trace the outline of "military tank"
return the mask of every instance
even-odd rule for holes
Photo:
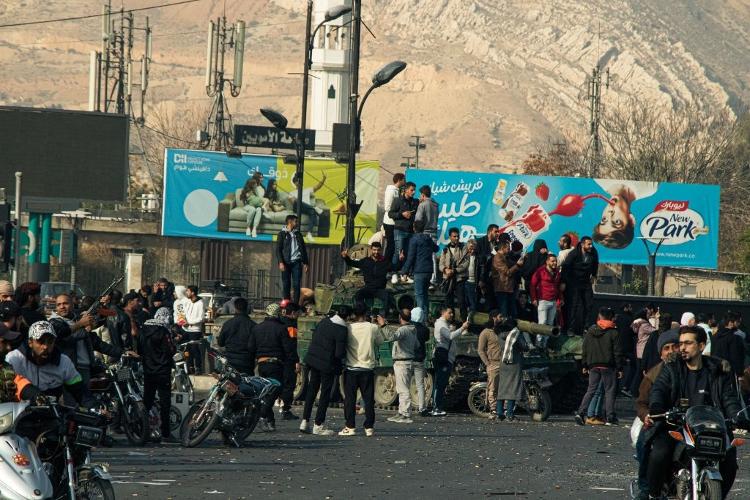
[[[579,403],[587,384],[581,375],[580,364],[582,341],[581,337],[569,337],[548,326],[520,321],[519,329],[531,335],[544,335],[549,337],[545,350],[533,350],[525,354],[524,367],[547,367],[552,385],[550,392],[553,396],[553,412],[572,412]],[[478,352],[478,336],[489,318],[486,313],[477,312],[471,315],[469,333],[455,339],[456,361],[446,389],[445,400],[446,408],[454,411],[467,409],[466,400],[471,385],[482,378],[481,362]],[[353,305],[355,292],[363,286],[363,278],[353,269],[332,284],[321,284],[315,287],[316,315],[299,318],[298,349],[303,360],[313,329],[324,315],[342,305]],[[382,407],[393,406],[398,401],[391,352],[391,343],[387,342],[380,346],[378,365],[375,371],[375,402]],[[414,302],[413,285],[400,283],[395,285],[389,283],[388,287],[399,307],[412,306]],[[440,306],[445,302],[445,295],[438,289],[429,293],[428,322],[432,323],[440,314]],[[428,406],[431,401],[433,378],[431,357],[435,340],[431,338],[427,345],[425,389]],[[368,304],[373,310],[382,310],[383,305],[376,300]],[[416,403],[416,387],[412,381],[412,401]],[[397,317],[388,318],[389,323],[397,323]],[[302,383],[297,385],[301,393],[305,390]]]

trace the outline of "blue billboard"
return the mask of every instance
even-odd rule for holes
[[[266,241],[271,241],[284,226],[286,217],[296,212],[297,187],[294,181],[295,165],[285,164],[282,157],[246,154],[239,157],[229,157],[224,152],[166,149],[165,154],[162,223],[162,235],[170,236]],[[308,242],[322,244],[338,244],[343,240],[346,217],[345,196],[347,166],[328,159],[307,158],[305,162],[301,209],[302,217],[298,226]],[[358,161],[356,167],[356,194],[362,205],[355,219],[356,236],[366,242],[376,227],[379,162]]]
[[[648,253],[642,241],[647,241],[651,252],[660,241],[656,262],[661,266],[703,268],[713,269],[717,267],[718,253],[720,186],[583,178],[549,177],[456,171],[409,169],[406,178],[420,187],[425,184],[431,187],[433,197],[440,205],[438,234],[440,244],[448,243],[448,229],[458,227],[462,241],[485,234],[487,225],[495,223],[514,240],[518,240],[528,249],[537,238],[545,239],[550,249],[556,252],[558,239],[564,234],[572,234],[575,239],[586,235],[593,238],[601,262],[620,264],[647,265]]]

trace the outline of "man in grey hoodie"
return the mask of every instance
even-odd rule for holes
[[[411,322],[411,313],[408,309],[404,309],[399,312],[399,327],[395,330],[391,328],[385,330],[386,322],[382,316],[378,316],[378,324],[383,330],[383,338],[388,341],[394,341],[392,348],[393,369],[396,380],[396,389],[398,393],[399,403],[398,415],[388,418],[389,421],[397,423],[412,423],[411,414],[411,402],[410,387],[414,372],[415,358],[420,347],[415,326]]]
[[[415,221],[424,221],[424,228],[422,232],[429,235],[432,239],[437,245],[437,238],[439,207],[438,203],[431,198],[431,188],[427,185],[423,185],[420,189],[420,199],[414,219]],[[430,281],[435,285],[437,278],[437,263],[433,257],[433,274]]]

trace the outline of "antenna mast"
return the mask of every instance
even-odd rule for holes
[[[217,151],[228,151],[233,145],[231,116],[224,93],[225,84],[229,84],[230,93],[232,97],[238,97],[241,91],[243,72],[245,37],[246,26],[244,21],[238,21],[233,25],[227,26],[226,16],[213,21],[209,21],[207,39],[207,47],[205,85],[207,95],[214,98],[213,103],[204,130],[199,130],[197,136],[201,149],[211,148]],[[228,48],[234,50],[234,61],[232,78],[225,78],[225,53]]]

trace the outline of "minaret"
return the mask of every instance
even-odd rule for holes
[[[312,95],[311,93],[311,120],[310,127],[316,131],[316,151],[331,152],[334,123],[349,123],[350,61],[349,43],[351,14],[347,14],[320,27],[313,43],[311,78]],[[329,8],[343,4],[351,6],[353,0],[315,0],[313,12],[313,27],[324,21],[325,13]]]

